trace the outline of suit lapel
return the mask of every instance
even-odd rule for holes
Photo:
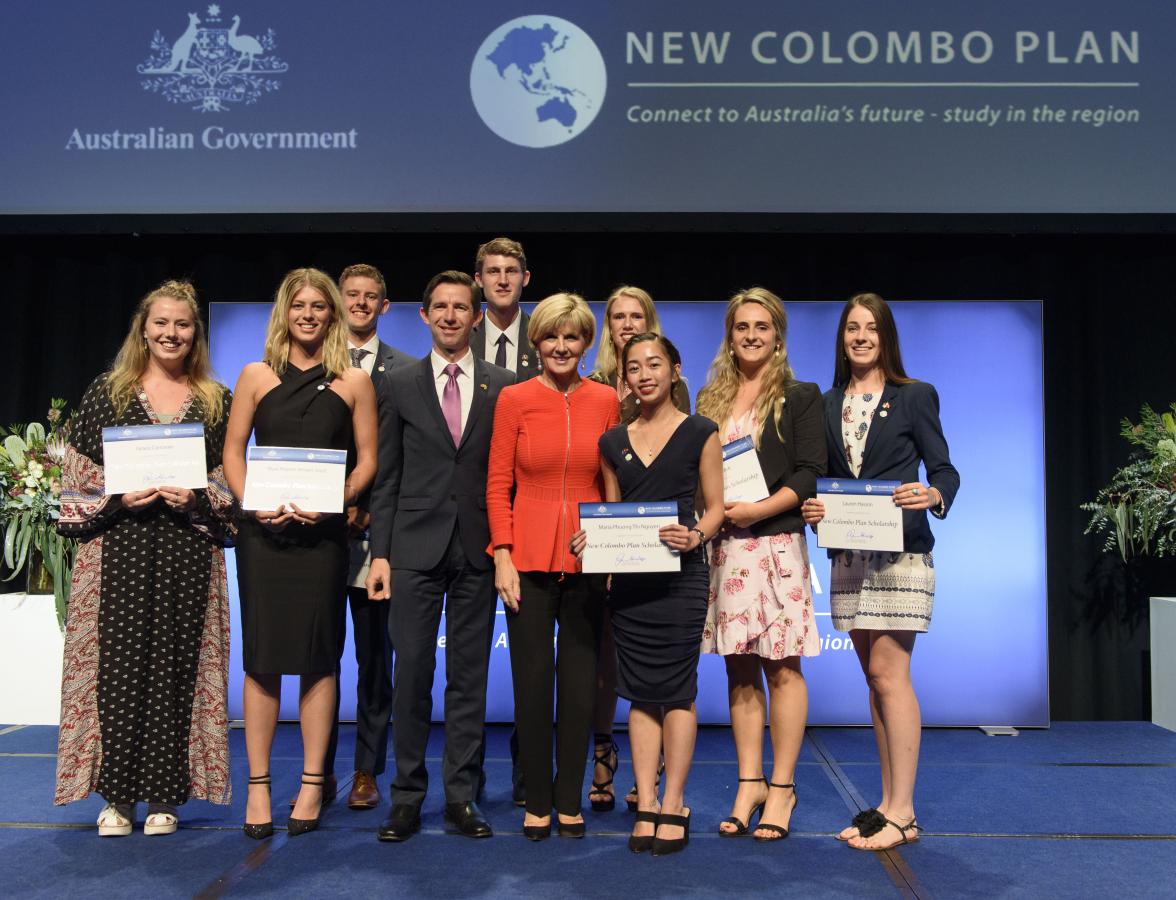
[[[390,346],[381,341],[378,346],[377,356],[373,372],[373,376],[377,373],[383,373],[393,366],[394,352]]]
[[[474,365],[471,404],[465,427],[463,431],[461,444],[463,445],[469,437],[488,402],[488,392],[489,376],[488,365],[481,359],[475,356]]]
[[[455,449],[452,436],[438,400],[433,373],[431,356],[426,356],[418,370],[417,380],[424,404],[432,415],[449,445]]]
[[[483,320],[472,330],[470,338],[470,347],[474,354],[476,359],[480,359],[484,358],[485,352],[485,314],[483,311]]]
[[[862,471],[864,472],[871,457],[871,453],[880,441],[885,439],[892,411],[890,408],[899,394],[900,388],[891,384],[886,384],[868,431],[862,457]]]

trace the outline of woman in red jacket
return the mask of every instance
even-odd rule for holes
[[[560,293],[539,302],[530,319],[527,336],[538,349],[543,371],[538,377],[502,390],[496,407],[486,494],[497,590],[507,610],[516,721],[526,799],[524,834],[533,841],[549,837],[553,807],[560,836],[581,837],[586,833],[581,806],[586,754],[595,697],[597,656],[605,591],[605,576],[583,574],[568,544],[579,528],[578,503],[601,501],[603,494],[598,438],[620,420],[616,390],[580,377],[578,368],[595,335],[595,321],[585,301],[575,294]],[[551,747],[554,726],[556,742],[554,785]],[[552,641],[558,622],[558,669]],[[558,699],[559,721],[554,721],[553,686]]]

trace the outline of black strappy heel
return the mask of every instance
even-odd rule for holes
[[[318,814],[312,819],[300,819],[290,816],[287,823],[287,829],[290,836],[296,836],[316,830],[319,826],[322,814],[323,803],[321,796]],[[302,772],[301,784],[323,787],[326,779],[324,774],[316,774]],[[316,781],[307,779],[319,779]]]
[[[263,823],[254,824],[246,822],[242,826],[244,834],[251,839],[259,840],[273,836],[274,830],[271,811],[271,820]],[[269,773],[259,776],[249,776],[248,785],[265,785],[269,794],[271,779]]]
[[[746,823],[733,814],[724,819],[721,824],[735,825],[736,831],[726,831],[720,827],[718,832],[721,837],[732,837],[743,836],[747,834],[753,817],[758,812],[761,816],[766,803],[766,799],[756,805],[749,811]],[[755,778],[738,778],[738,783],[745,783],[760,782],[768,784],[766,777],[761,775]]]
[[[755,835],[755,840],[762,842],[771,842],[784,839],[789,836],[789,828],[778,825],[763,822],[761,813],[761,820],[755,830],[763,829],[773,832],[775,836],[769,837]],[[794,813],[798,802],[795,783],[780,784],[767,781],[769,789],[773,788],[782,789],[792,789],[794,800],[790,814]]]
[[[635,782],[625,799],[627,807],[630,812],[638,812],[638,788]],[[665,769],[664,758],[659,765],[657,782],[655,784],[655,794],[660,787],[660,781]]]
[[[589,796],[591,808],[598,812],[612,811],[615,807],[615,791],[613,784],[619,761],[618,757],[619,749],[611,734],[597,733],[594,737],[594,748],[593,763],[603,767],[610,773],[606,781],[600,782],[593,780]],[[601,747],[605,748],[604,753],[599,752]],[[602,796],[594,798],[594,794]]]

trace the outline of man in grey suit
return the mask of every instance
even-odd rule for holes
[[[395,652],[393,741],[396,771],[390,815],[377,832],[382,841],[404,841],[420,828],[420,808],[427,790],[425,755],[430,726],[436,648],[443,603],[446,617],[445,747],[442,766],[447,819],[468,837],[490,837],[492,830],[476,804],[490,649],[496,604],[486,511],[485,488],[494,409],[500,390],[516,380],[511,372],[485,362],[470,351],[470,335],[481,314],[477,287],[467,274],[450,270],[433,277],[425,291],[420,315],[433,336],[432,352],[420,361],[384,374],[379,385],[379,467],[372,498],[371,541],[372,559],[366,587],[372,599],[390,599],[389,628]]]
[[[370,555],[367,536],[370,514],[370,492],[366,492],[348,512],[351,557],[347,590],[353,625],[353,641],[357,665],[356,740],[352,785],[347,804],[353,810],[375,809],[381,799],[376,780],[386,769],[389,720],[392,713],[392,652],[388,632],[388,603],[369,600],[365,585]],[[338,280],[347,316],[349,350],[353,364],[378,381],[383,373],[415,361],[411,356],[381,341],[376,332],[377,321],[390,307],[384,278],[377,268],[362,263],[345,268]],[[331,779],[338,737],[338,711],[328,747],[327,776]]]
[[[514,372],[520,382],[538,375],[540,371],[538,352],[527,336],[529,317],[520,307],[522,291],[531,278],[522,244],[507,237],[499,237],[480,245],[475,260],[475,278],[485,297],[485,315],[471,335],[471,347],[477,357]]]

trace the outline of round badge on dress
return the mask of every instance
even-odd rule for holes
[[[888,413],[886,410],[883,410],[879,412],[879,416],[883,418],[887,417]]]
[[[325,390],[326,386],[325,384],[321,384],[317,386],[317,390],[321,391]]]

